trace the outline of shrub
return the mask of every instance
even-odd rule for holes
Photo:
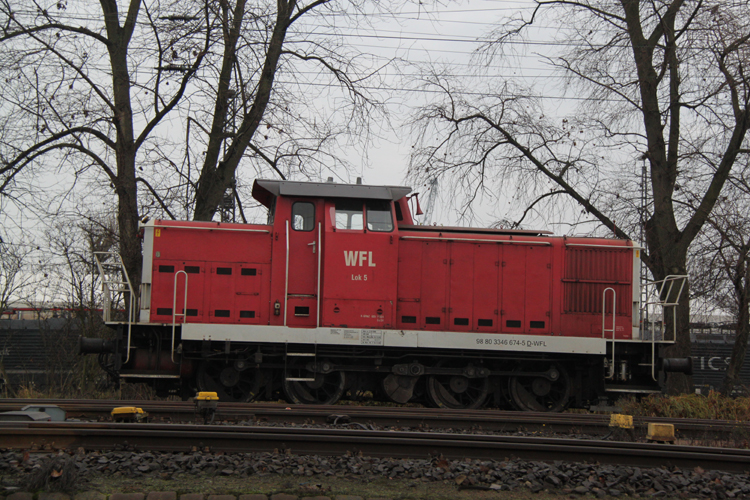
[[[635,416],[654,417],[713,419],[735,421],[750,421],[750,398],[744,397],[733,398],[724,396],[717,392],[711,391],[708,395],[686,394],[674,396],[656,395],[651,395],[640,400],[628,399],[620,401],[619,405],[624,413]]]

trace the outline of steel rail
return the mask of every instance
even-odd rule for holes
[[[264,422],[323,424],[330,422],[332,416],[346,415],[351,422],[370,423],[381,426],[416,427],[423,429],[438,429],[471,430],[497,432],[550,432],[602,436],[609,432],[610,415],[503,411],[490,409],[480,410],[452,410],[425,408],[356,406],[344,405],[293,405],[273,403],[227,403],[219,402],[216,415],[217,420]],[[69,418],[90,419],[109,419],[111,410],[120,406],[130,406],[141,407],[153,417],[174,422],[192,422],[198,419],[192,402],[120,400],[58,400],[11,399],[0,401],[0,411],[16,411],[27,405],[56,405],[67,411]],[[644,433],[649,422],[674,424],[678,438],[723,439],[727,437],[750,439],[750,423],[721,420],[681,419],[658,417],[634,417],[636,432]],[[348,419],[338,419],[343,423]]]
[[[595,462],[646,467],[662,466],[743,472],[750,470],[750,450],[641,443],[511,436],[329,429],[308,428],[147,424],[79,423],[44,423],[0,423],[0,441],[6,449],[31,450],[121,450],[176,452],[189,452],[207,448],[213,452],[241,453],[260,452],[284,452],[302,455],[309,454],[333,456],[350,452],[370,456],[401,458],[421,458],[441,456],[454,459],[504,460],[513,457],[527,460]]]

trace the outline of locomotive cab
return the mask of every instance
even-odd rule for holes
[[[257,180],[253,188],[253,196],[272,212],[274,239],[287,242],[285,247],[274,245],[273,275],[285,278],[273,281],[271,293],[273,303],[279,302],[278,313],[271,323],[291,327],[392,327],[396,294],[398,250],[398,223],[413,223],[404,197],[410,192],[410,188],[320,183],[295,183],[283,181]]]
[[[322,298],[323,326],[369,328],[373,327],[392,328],[394,324],[396,297],[398,254],[398,233],[392,201],[367,199],[345,199],[327,201],[326,215],[324,223],[325,243],[323,256],[325,273]]]

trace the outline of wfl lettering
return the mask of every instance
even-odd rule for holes
[[[363,266],[366,261],[368,267],[376,267],[376,263],[373,262],[372,251],[348,251],[344,251],[345,262],[346,266]]]

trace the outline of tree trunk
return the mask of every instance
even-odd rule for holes
[[[137,187],[135,177],[135,153],[130,153],[127,147],[125,152],[118,151],[118,158],[122,152],[122,160],[118,162],[118,184],[116,188],[118,199],[118,224],[120,236],[120,253],[134,292],[137,297],[141,280],[142,262],[142,241],[138,236],[138,228],[139,220],[137,198]],[[126,307],[128,302],[126,297]]]
[[[669,357],[682,358],[691,356],[690,322],[689,283],[687,279],[678,297],[680,290],[679,283],[675,284],[669,296],[670,288],[668,283],[662,289],[664,293],[661,299],[667,302],[678,302],[677,307],[668,307],[663,309],[664,340],[674,340],[674,344],[666,346],[663,350],[663,357]],[[669,240],[676,237],[655,223],[655,216],[646,222],[646,238],[648,250],[648,266],[656,281],[663,280],[669,276],[687,275],[687,248],[675,244],[669,245]],[[665,390],[670,394],[690,393],[694,391],[692,376],[680,373],[667,373]]]
[[[130,91],[131,84],[127,58],[128,48],[140,7],[140,0],[131,0],[127,18],[122,28],[119,24],[117,4],[111,0],[101,0],[109,42],[108,49],[112,71],[114,111],[113,121],[116,131],[116,138],[115,150],[117,167],[116,178],[113,182],[118,199],[118,220],[120,243],[120,253],[134,292],[137,296],[140,284],[142,264],[141,241],[137,236],[139,219],[136,174],[135,166],[137,150],[135,139]],[[128,307],[128,296],[124,303]]]
[[[691,345],[689,322],[690,310],[689,299],[689,283],[686,281],[681,300],[675,311],[676,321],[676,336],[674,344],[665,348],[664,351],[665,357],[676,358],[681,358],[690,357],[692,352]],[[665,389],[668,394],[675,394],[690,393],[694,392],[693,376],[681,373],[667,373],[666,384]],[[665,338],[669,338],[672,334],[672,327],[674,319],[669,319],[665,324],[665,328],[670,330],[665,331]]]
[[[231,185],[235,172],[263,117],[270,99],[276,73],[287,31],[297,0],[278,0],[277,14],[274,30],[269,42],[265,60],[259,80],[255,97],[251,107],[245,115],[234,139],[221,161],[216,166],[221,140],[212,144],[217,150],[208,153],[201,171],[196,192],[196,201],[194,220],[211,221],[227,188]],[[215,113],[226,113],[228,108],[217,106]],[[230,64],[234,57],[225,56],[223,65]],[[226,120],[226,116],[221,116],[221,124]],[[215,115],[214,124],[218,121]]]
[[[728,368],[720,390],[723,395],[729,396],[736,385],[742,383],[740,379],[740,371],[744,363],[747,349],[748,339],[750,335],[750,266],[745,263],[744,256],[740,255],[735,281],[735,291],[738,301],[738,310],[735,340]]]

